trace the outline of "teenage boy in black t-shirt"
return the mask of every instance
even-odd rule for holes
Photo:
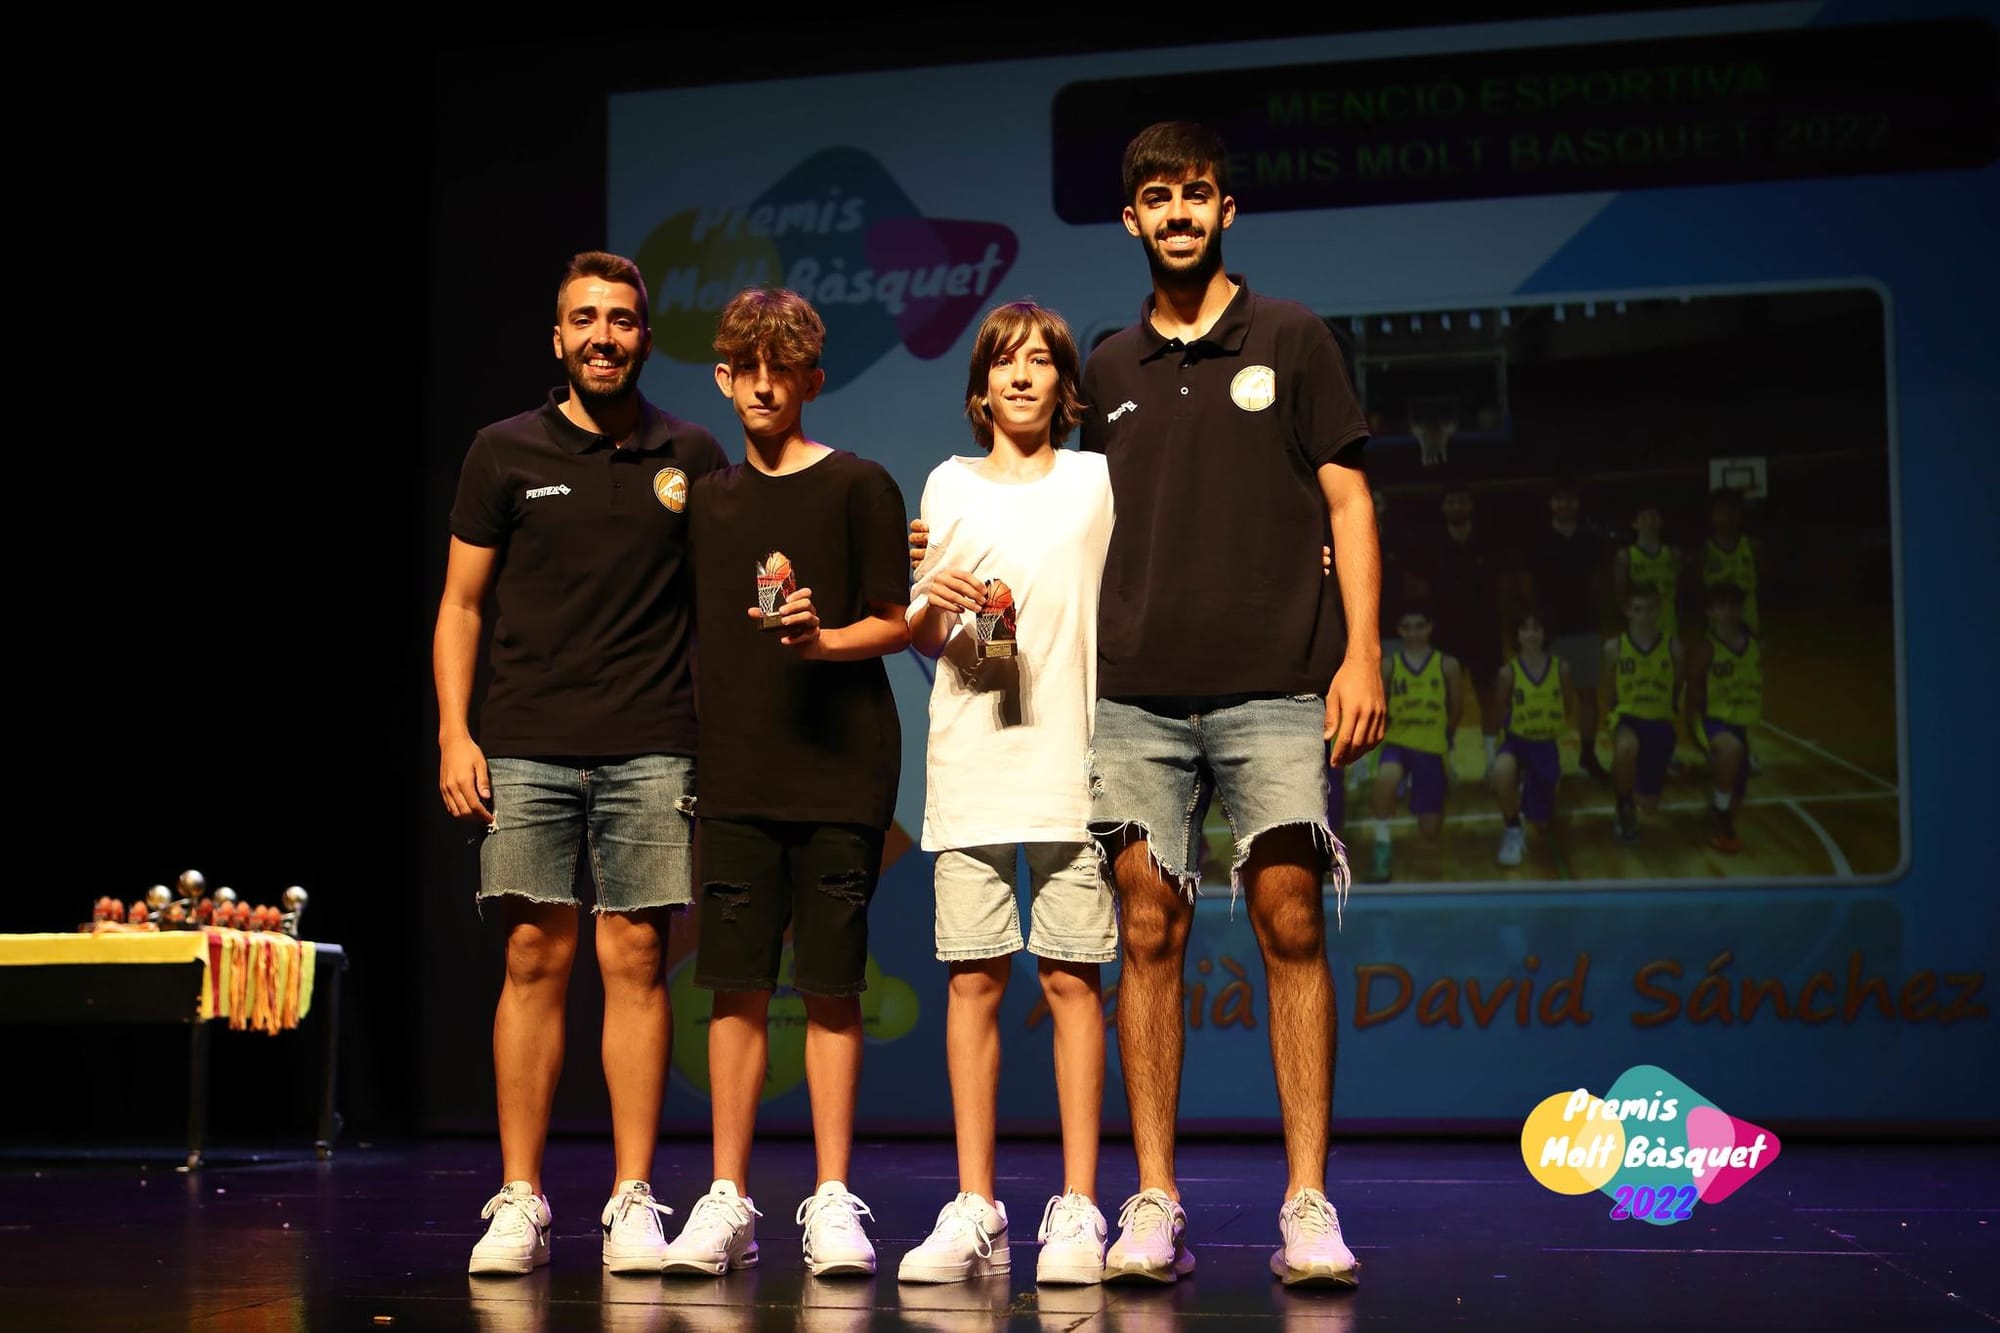
[[[745,1191],[756,1114],[766,1069],[768,1011],[789,926],[794,950],[790,984],[804,999],[807,1017],[805,1060],[815,1133],[819,1189],[799,1207],[807,1268],[815,1274],[873,1274],[876,1256],[860,1220],[869,1209],[846,1188],[863,1039],[860,999],[867,953],[867,919],[900,777],[901,729],[882,658],[908,646],[904,500],[891,475],[872,461],[812,441],[800,415],[821,389],[824,324],[796,292],[765,288],[739,292],[719,316],[715,378],[744,426],[746,462],[711,473],[691,496],[699,666],[701,860],[696,984],[715,993],[708,1042],[715,1180],[669,1248],[663,1272],[715,1275],[756,1263],[755,1210]],[[759,604],[758,576],[788,567],[796,579],[769,626]]]
[[[450,518],[450,551],[432,652],[439,713],[440,792],[450,814],[482,830],[480,903],[497,905],[506,924],[505,977],[492,1032],[503,1187],[485,1206],[489,1227],[471,1252],[471,1273],[525,1273],[549,1263],[550,1211],[539,1182],[554,1093],[562,1062],[566,992],[576,952],[580,910],[573,886],[579,852],[588,845],[597,901],[593,932],[604,992],[603,1052],[616,1162],[613,1196],[603,1212],[602,1262],[613,1272],[657,1272],[666,1244],[650,1187],[671,1026],[663,963],[671,914],[691,901],[696,738],[691,656],[691,580],[686,565],[689,484],[728,462],[709,431],[656,409],[636,389],[651,344],[644,279],[632,261],[600,251],[576,255],[559,286],[554,349],[569,378],[539,409],[486,426],[468,448]],[[491,675],[474,740],[470,716],[489,591],[499,611],[490,636]]]

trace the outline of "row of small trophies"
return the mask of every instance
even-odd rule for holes
[[[295,885],[283,890],[282,907],[244,903],[231,887],[219,887],[210,894],[205,876],[193,868],[180,874],[175,890],[163,885],[153,885],[143,898],[128,905],[113,896],[100,897],[95,904],[92,923],[82,928],[87,931],[120,930],[179,930],[215,926],[242,930],[279,932],[300,939],[300,923],[309,897],[305,889]]]

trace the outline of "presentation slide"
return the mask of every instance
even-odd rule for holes
[[[1355,881],[1326,904],[1341,1027],[1337,1122],[1475,1126],[1519,1121],[1544,1096],[1651,1063],[1758,1119],[1911,1123],[1989,1113],[2000,1086],[1988,975],[2000,960],[2000,894],[1978,829],[1990,821],[1993,508],[2000,208],[2000,36],[1979,6],[1880,2],[1697,9],[1198,46],[615,94],[608,112],[608,247],[638,259],[651,291],[656,350],[642,384],[653,401],[709,427],[740,460],[742,432],[712,376],[715,314],[743,286],[779,283],[811,298],[827,323],[826,388],[805,413],[813,437],[886,465],[914,515],[927,473],[946,455],[977,453],[962,413],[967,357],[984,311],[1025,296],[1061,311],[1086,350],[1138,317],[1150,286],[1143,252],[1121,223],[1120,151],[1151,121],[1200,118],[1223,134],[1236,220],[1223,237],[1224,266],[1257,292],[1303,303],[1336,334],[1367,416],[1384,560],[1381,634],[1390,695],[1440,653],[1454,687],[1441,820],[1420,829],[1406,775],[1375,757],[1330,774],[1328,807]],[[944,967],[933,955],[931,857],[920,849],[930,663],[911,652],[888,662],[904,728],[902,783],[872,924],[862,1125],[945,1126]],[[1202,896],[1187,960],[1186,1123],[1222,1129],[1276,1124],[1259,947],[1229,883],[1232,829],[1218,801],[1203,814]],[[1511,856],[1502,849],[1509,716],[1553,670],[1560,700],[1552,806]],[[1665,740],[1628,754],[1631,683],[1657,652],[1730,704],[1738,724],[1719,741],[1679,696]],[[802,1002],[780,989],[762,1123],[805,1125]],[[1050,1023],[1025,956],[1002,1013],[1008,1066],[1048,1068]],[[706,1004],[683,948],[674,971],[676,1085],[704,1089]],[[1048,1077],[1002,1080],[1003,1124],[1054,1125]],[[1659,793],[1629,826],[1615,807],[1611,774],[1624,762],[1657,768]],[[1718,837],[1715,789],[1743,784],[1734,837]],[[700,1099],[670,1095],[668,1117],[706,1123]],[[1125,1114],[1112,1042],[1106,1123]],[[1187,540],[1229,543],[1221,524]]]

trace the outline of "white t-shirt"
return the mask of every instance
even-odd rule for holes
[[[1031,482],[1011,484],[988,480],[974,469],[985,460],[951,457],[930,472],[919,514],[930,527],[927,552],[914,584],[908,613],[913,619],[928,603],[930,580],[940,568],[962,569],[978,580],[1002,579],[1013,591],[1017,621],[1016,656],[973,675],[962,669],[976,640],[972,614],[963,613],[935,667],[928,738],[926,807],[921,846],[932,851],[984,845],[1087,840],[1090,803],[1087,763],[1095,700],[1099,587],[1115,515],[1105,457],[1058,448],[1050,472]]]

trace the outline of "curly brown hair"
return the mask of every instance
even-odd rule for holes
[[[807,299],[790,289],[771,286],[745,288],[729,301],[720,314],[712,348],[730,366],[762,356],[772,364],[811,370],[818,365],[825,344],[825,326],[820,316]]]

